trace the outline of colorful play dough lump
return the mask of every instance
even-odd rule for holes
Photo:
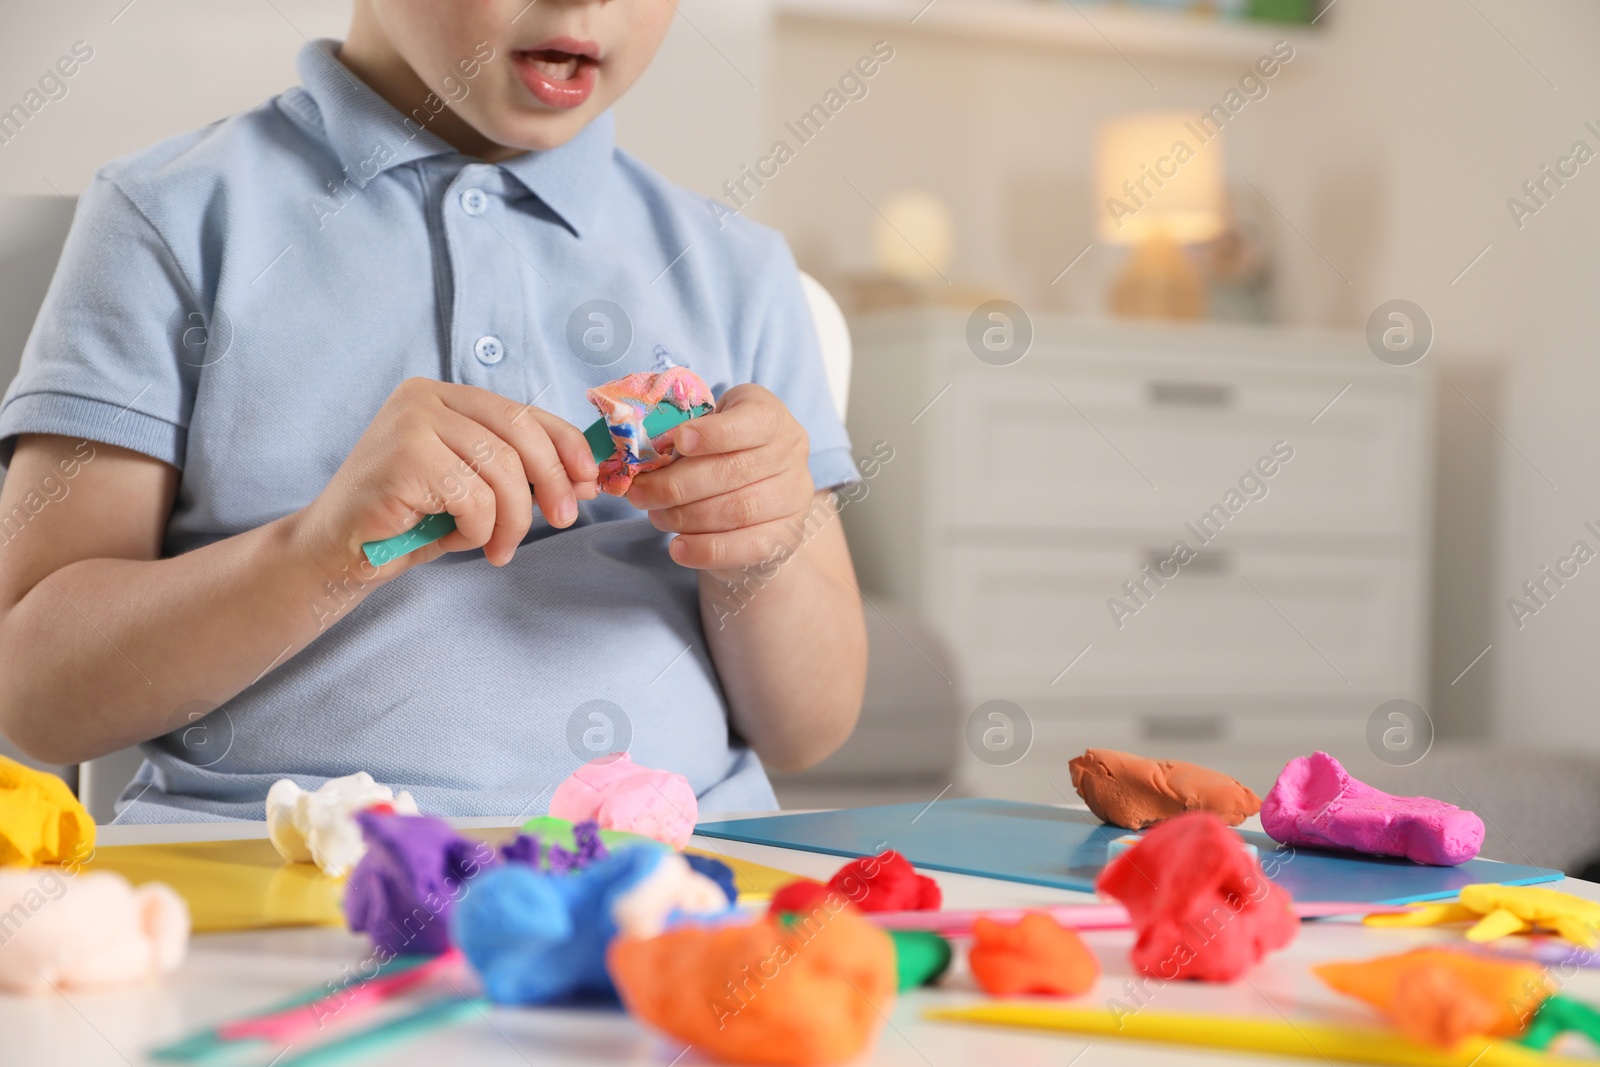
[[[776,914],[788,911],[807,912],[824,903],[834,895],[864,911],[873,913],[939,909],[942,902],[942,893],[936,881],[930,877],[917,874],[910,862],[893,849],[880,854],[851,861],[838,870],[826,885],[803,879],[783,886],[774,894],[769,906],[769,914]]]
[[[0,870],[0,990],[29,994],[112,989],[172,972],[185,956],[191,921],[186,903],[162,883],[148,883],[135,889],[119,874],[89,871],[73,874],[48,866],[36,870]]]
[[[587,398],[600,411],[617,450],[599,465],[599,487],[605,493],[618,496],[625,495],[634,476],[666,466],[678,457],[672,443],[672,430],[653,439],[647,436],[644,425],[646,418],[658,404],[667,403],[684,411],[715,403],[711,390],[698,376],[686,368],[673,366],[659,373],[636,373],[588,390]]]
[[[690,917],[717,918],[729,913],[729,900],[715,882],[693,870],[682,856],[660,844],[650,843],[621,849],[579,870],[556,875],[519,863],[507,863],[475,879],[451,918],[453,938],[481,978],[489,998],[500,1004],[533,1005],[615,995],[605,956],[607,947],[618,934],[652,939],[673,923]]]
[[[1532,886],[1509,886],[1497,884],[1474,884],[1461,888],[1459,901],[1424,905],[1403,913],[1367,916],[1364,921],[1367,925],[1386,927],[1415,927],[1467,922],[1475,924],[1464,933],[1469,941],[1483,943],[1509,935],[1548,930],[1586,949],[1600,948],[1600,903],[1555,890]]]
[[[1353,778],[1335,758],[1322,751],[1290,761],[1262,803],[1260,814],[1263,829],[1275,841],[1294,846],[1345,849],[1373,855],[1404,857],[1421,864],[1454,866],[1476,857],[1485,837],[1484,823],[1477,815],[1445,802],[1422,797],[1394,797]]]
[[[92,853],[96,829],[91,817],[64,782],[54,775],[31,768],[0,755],[0,867],[82,863]]]
[[[1392,1026],[1415,1042],[1451,1049],[1464,1038],[1476,1036],[1515,1037],[1549,994],[1544,967],[1531,962],[1493,959],[1450,949],[1424,948],[1401,954],[1362,961],[1322,964],[1311,969],[1332,989],[1364,1001],[1378,1009]]]
[[[1193,764],[1174,760],[1155,760],[1109,749],[1088,749],[1083,755],[1069,761],[1072,784],[1092,813],[1106,823],[1138,831],[1159,821],[1189,811],[1206,811],[1216,815],[1230,826],[1236,826],[1260,810],[1261,802],[1255,793],[1228,775]]]
[[[315,863],[324,873],[336,878],[343,876],[357,864],[366,850],[355,814],[375,805],[386,805],[393,814],[418,815],[416,803],[408,792],[395,793],[391,788],[377,783],[369,773],[359,772],[348,776],[330,779],[314,791],[306,791],[291,779],[280,779],[269,789],[266,802],[267,834],[280,855],[290,862]]]
[[[948,969],[954,955],[952,943],[935,932],[907,930],[888,931],[895,948],[897,972],[897,990],[901,992],[936,983]]]
[[[712,1059],[734,1063],[820,1067],[852,1060],[870,1045],[891,1011],[896,985],[896,954],[889,935],[842,903],[834,911],[801,916],[767,917],[746,925],[685,925],[652,939],[621,936],[609,948],[607,965],[629,1013]]]
[[[1165,980],[1184,978],[1224,982],[1240,978],[1270,952],[1286,947],[1295,937],[1299,927],[1288,893],[1268,880],[1256,860],[1239,847],[1237,835],[1213,814],[1193,811],[1161,822],[1145,833],[1140,843],[1104,868],[1095,889],[1125,905],[1138,936],[1130,957],[1141,973]]]
[[[463,838],[445,821],[431,817],[364,811],[355,816],[366,841],[366,852],[349,877],[344,899],[344,909],[350,930],[369,934],[377,950],[388,958],[400,955],[439,955],[450,947],[448,920],[456,905],[467,895],[468,882],[499,861],[490,845]]]
[[[635,833],[682,849],[689,841],[698,815],[698,803],[692,787],[683,775],[639,766],[626,753],[618,752],[589,761],[559,785],[548,808],[551,816],[576,822],[595,819],[602,829]]]
[[[1045,914],[1029,913],[1016,923],[1005,924],[984,918],[977,919],[973,928],[974,943],[967,961],[976,981],[987,994],[998,996],[1033,994],[1076,996],[1092,988],[1099,975],[1099,963],[1075,932],[1067,929]]]

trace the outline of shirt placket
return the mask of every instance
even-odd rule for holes
[[[478,386],[526,403],[532,399],[525,395],[532,353],[528,349],[521,267],[506,203],[508,175],[492,164],[469,164],[446,186],[440,206],[452,274],[451,368],[456,382]]]

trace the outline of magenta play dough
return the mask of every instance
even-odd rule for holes
[[[549,808],[550,816],[577,822],[595,819],[602,829],[637,833],[682,850],[692,833],[698,814],[697,798],[689,781],[681,774],[639,766],[625,753],[613,753],[585,763],[556,789]]]
[[[1404,857],[1423,864],[1453,866],[1474,858],[1481,849],[1486,830],[1480,817],[1446,802],[1420,797],[1394,797],[1353,778],[1333,757],[1321,751],[1290,761],[1261,805],[1260,816],[1264,831],[1276,842],[1298,846],[1346,849],[1373,855]]]

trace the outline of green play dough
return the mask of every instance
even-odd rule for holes
[[[921,931],[889,931],[896,951],[898,990],[902,992],[930,984],[939,978],[949,966],[952,958],[952,944],[938,934]]]
[[[577,848],[573,830],[573,823],[568,820],[547,816],[532,818],[520,827],[523,834],[538,837],[542,846],[557,845],[570,851]],[[628,832],[601,829],[600,834],[601,841],[609,850],[643,843],[660,844],[645,836]]]
[[[1544,1051],[1563,1033],[1574,1031],[1582,1033],[1595,1043],[1600,1043],[1600,1012],[1583,1003],[1560,995],[1548,997],[1531,1021],[1518,1042],[1537,1051]]]

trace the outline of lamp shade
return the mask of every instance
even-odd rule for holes
[[[1198,128],[1188,112],[1163,111],[1126,114],[1110,119],[1100,129],[1096,144],[1095,173],[1097,228],[1103,242],[1130,245],[1158,236],[1183,244],[1210,240],[1224,229],[1225,187],[1223,148],[1213,132]]]
[[[915,282],[942,280],[950,267],[953,256],[953,227],[949,210],[937,196],[919,189],[898,192],[883,205],[881,216],[874,219],[873,244],[875,261],[880,270],[892,277]]]

